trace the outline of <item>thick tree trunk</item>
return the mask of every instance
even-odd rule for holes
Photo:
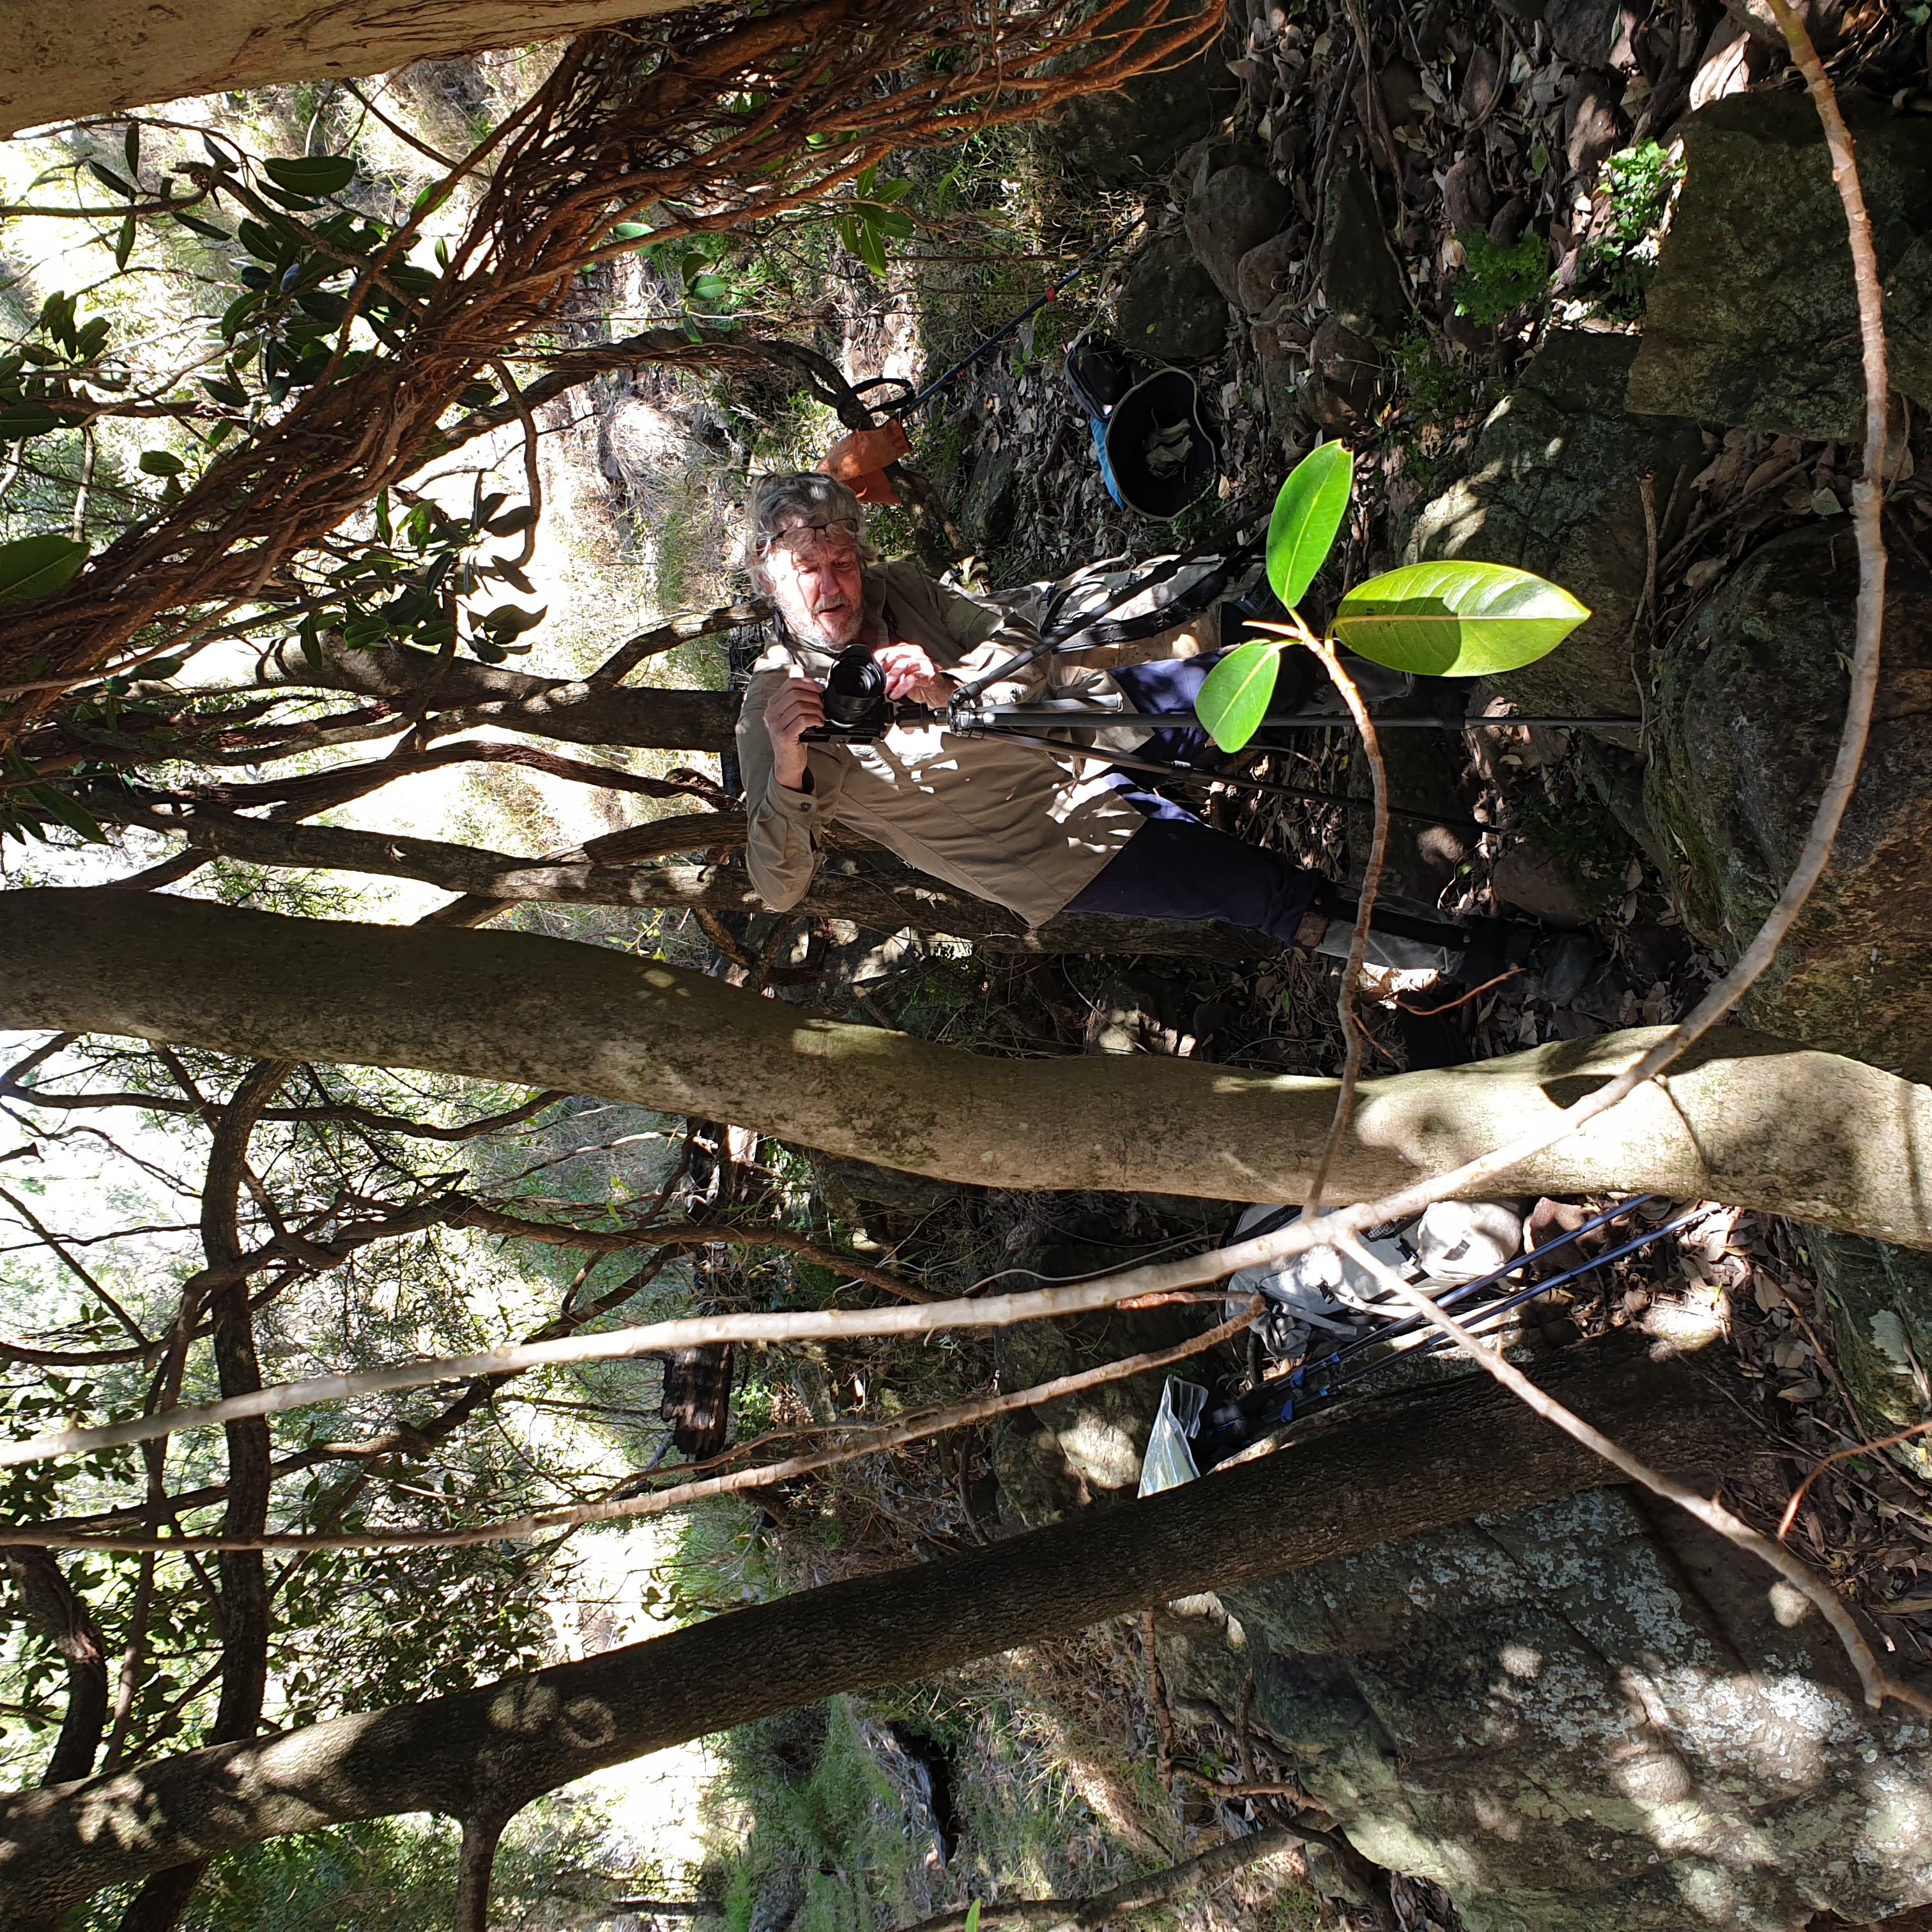
[[[1388,1404],[1304,1445],[1132,1504],[1102,1510],[944,1562],[812,1590],[599,1656],[424,1703],[336,1720],[246,1744],[218,1746],[74,1785],[0,1800],[0,1923],[42,1926],[102,1887],[266,1838],[348,1820],[427,1808],[464,1819],[507,1816],[535,1797],[607,1766],[836,1694],[902,1682],[1175,1598],[1295,1570],[1476,1515],[1550,1500],[1596,1482],[1604,1466],[1480,1376]],[[1660,1468],[1681,1471],[1733,1466],[1751,1444],[1742,1412],[1683,1367],[1614,1343],[1558,1358],[1541,1378],[1561,1397]]]
[[[1335,1084],[1158,1058],[996,1060],[814,1016],[667,964],[537,935],[304,921],[186,899],[99,890],[8,893],[0,965],[0,1024],[132,1036],[254,1056],[442,1070],[645,1105],[670,1114],[736,1121],[799,1144],[934,1177],[1001,1187],[1166,1192],[1228,1200],[1300,1201],[1329,1125]],[[1932,1091],[1858,1062],[1728,1028],[1710,1035],[1670,1074],[1512,1172],[1503,1191],[1560,1194],[1636,1189],[1758,1208],[1908,1246],[1932,1247],[1932,1198],[1924,1186],[1922,1149],[1932,1144]],[[1335,1198],[1365,1199],[1486,1153],[1591,1090],[1658,1036],[1652,1029],[1550,1046],[1503,1059],[1366,1082],[1329,1184]]]
[[[218,1559],[223,1647],[221,1690],[209,1741],[219,1744],[250,1739],[259,1727],[266,1688],[271,1607],[265,1556],[258,1551],[224,1551]],[[238,1216],[250,1138],[262,1112],[295,1070],[295,1062],[270,1060],[256,1064],[238,1086],[215,1131],[202,1192],[201,1233],[208,1271],[232,1270],[243,1257]],[[272,1433],[265,1418],[230,1422],[224,1429],[229,1470],[224,1533],[238,1538],[257,1536],[265,1527],[271,1485]],[[246,1279],[235,1279],[209,1290],[208,1298],[219,1387],[224,1396],[252,1393],[262,1387]],[[208,1860],[201,1857],[151,1874],[130,1902],[117,1932],[175,1932],[205,1871]]]
[[[0,136],[30,126],[220,91],[383,73],[414,62],[556,38],[628,18],[671,10],[684,0],[340,0],[292,8],[271,0],[178,0],[164,6],[146,0],[18,0],[7,16],[12,50],[0,72]]]
[[[29,1628],[51,1641],[68,1668],[68,1704],[43,1782],[51,1786],[86,1777],[92,1771],[108,1714],[108,1676],[103,1636],[84,1599],[76,1592],[50,1550],[8,1549],[2,1559],[12,1575]]]

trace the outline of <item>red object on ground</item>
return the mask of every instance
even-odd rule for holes
[[[871,505],[896,506],[900,500],[885,472],[887,465],[909,453],[910,441],[903,423],[895,418],[880,428],[851,433],[831,446],[821,466],[826,472],[850,487],[860,502]]]

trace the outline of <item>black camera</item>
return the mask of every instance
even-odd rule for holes
[[[874,659],[873,646],[860,644],[849,646],[836,656],[822,687],[825,724],[801,734],[802,742],[866,742],[878,739],[892,723],[893,708],[887,697],[886,677]]]

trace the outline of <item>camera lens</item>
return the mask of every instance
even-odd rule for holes
[[[854,646],[839,654],[829,670],[824,691],[824,706],[827,724],[845,731],[883,729],[887,722],[885,677],[867,646]]]

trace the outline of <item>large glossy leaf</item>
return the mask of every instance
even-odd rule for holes
[[[1196,697],[1196,716],[1221,750],[1231,752],[1240,749],[1252,736],[1265,712],[1274,688],[1282,642],[1259,638],[1234,650],[1214,666]]]
[[[1322,443],[1298,464],[1281,488],[1272,513],[1267,539],[1267,572],[1270,585],[1284,605],[1295,607],[1326,560],[1346,510],[1352,487],[1354,464],[1352,454],[1338,442]]]
[[[88,555],[88,545],[58,535],[44,534],[0,544],[0,604],[12,604],[50,594],[64,584],[76,574]]]
[[[1592,614],[1566,590],[1530,573],[1498,564],[1450,560],[1406,566],[1364,582],[1345,595],[1332,626],[1336,639],[1359,655],[1391,668],[1430,676],[1471,676],[1503,673],[1533,662],[1550,652]]]

